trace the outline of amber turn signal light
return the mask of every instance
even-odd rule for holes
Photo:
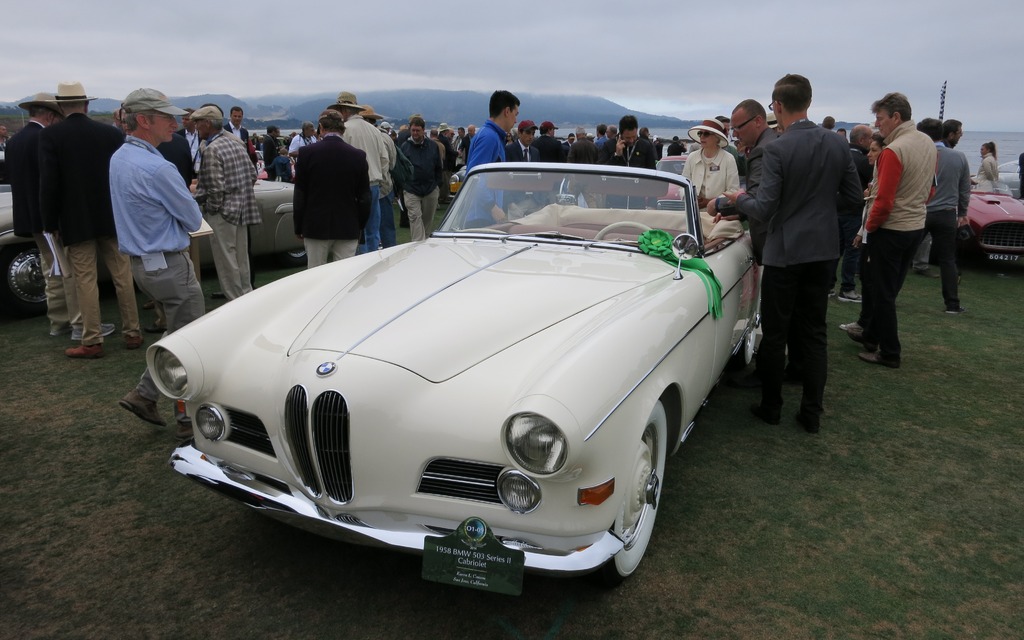
[[[600,505],[613,495],[615,486],[615,478],[611,479],[596,486],[578,489],[577,496],[577,501],[579,505]]]

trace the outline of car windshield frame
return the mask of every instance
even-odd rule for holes
[[[639,236],[648,229],[660,229],[674,236],[686,233],[703,242],[696,199],[689,181],[679,175],[666,172],[611,165],[589,165],[546,163],[492,163],[475,168],[469,173],[432,238],[481,238],[508,241],[549,242],[636,249]],[[506,220],[495,221],[496,204]]]

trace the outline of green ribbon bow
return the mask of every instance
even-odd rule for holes
[[[673,248],[673,238],[667,231],[653,229],[643,233],[639,238],[638,242],[640,250],[644,253],[663,260],[673,267],[679,266],[683,269],[694,273],[700,278],[708,294],[709,311],[714,319],[722,316],[722,289],[721,284],[705,260],[697,257],[680,261]]]

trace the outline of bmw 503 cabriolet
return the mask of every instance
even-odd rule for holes
[[[344,541],[425,554],[468,522],[475,531],[489,529],[502,548],[517,551],[524,571],[564,575],[601,571],[612,584],[632,574],[646,552],[658,513],[668,458],[689,435],[696,415],[730,361],[750,362],[758,315],[759,279],[748,236],[738,222],[717,223],[698,211],[692,187],[680,174],[613,166],[509,163],[480,166],[471,171],[442,223],[429,239],[351,258],[289,276],[233,301],[154,344],[146,355],[163,394],[184,401],[194,424],[195,439],[173,451],[171,466],[179,473],[274,518]]]

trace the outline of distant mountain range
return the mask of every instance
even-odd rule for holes
[[[358,93],[360,104],[371,106],[395,125],[406,122],[411,114],[421,114],[430,126],[445,122],[454,127],[472,124],[480,125],[486,120],[490,94],[481,92],[409,89]],[[623,115],[630,113],[637,116],[641,126],[663,129],[681,129],[700,123],[672,117],[633,111],[606,99],[586,96],[564,96],[517,94],[521,101],[520,119],[530,119],[538,123],[548,120],[563,128],[570,126],[586,126],[591,129],[599,123],[616,124]],[[207,103],[217,104],[227,115],[231,106],[241,106],[245,113],[244,126],[261,129],[272,123],[284,129],[298,129],[303,121],[315,121],[322,109],[336,100],[336,92],[304,95],[272,95],[253,98],[239,98],[223,94],[171,97],[172,102],[178,106],[195,108]],[[91,112],[111,112],[119,106],[119,100],[102,98],[91,102]],[[27,98],[11,103],[0,103],[0,114],[12,115],[25,113],[16,106]]]

